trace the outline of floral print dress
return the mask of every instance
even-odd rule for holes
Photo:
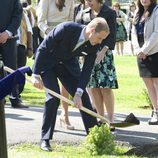
[[[113,54],[111,50],[109,50],[106,54],[106,56],[105,56],[103,61],[99,64],[95,64],[92,71],[90,80],[87,86],[89,88],[109,88],[114,89],[118,88],[118,84],[117,79],[115,68],[113,60]]]

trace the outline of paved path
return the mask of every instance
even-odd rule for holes
[[[12,108],[8,105],[6,105],[5,110],[6,115],[7,137],[8,144],[11,145],[24,142],[39,143],[40,137],[40,133],[42,118],[42,108],[40,107],[31,107],[28,109],[14,109]],[[144,116],[139,117],[140,121],[141,121],[140,125],[131,127],[125,128],[116,129],[116,132],[114,132],[115,137],[116,135],[116,140],[135,146],[140,146],[138,145],[146,144],[158,141],[158,126],[150,126],[146,123],[149,118],[145,116]],[[54,141],[64,143],[78,144],[79,143],[85,138],[86,133],[85,133],[80,114],[77,109],[71,108],[70,107],[69,112],[71,124],[75,126],[76,130],[67,130],[60,127],[59,118],[57,120],[54,136]],[[115,114],[115,117],[117,121],[125,120],[126,114]],[[61,109],[59,109],[58,114],[59,115],[61,111]]]

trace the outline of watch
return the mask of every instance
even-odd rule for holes
[[[108,51],[109,47],[105,45],[104,48],[106,48]]]
[[[78,97],[82,97],[82,92],[80,91],[76,91],[75,95],[80,96]]]

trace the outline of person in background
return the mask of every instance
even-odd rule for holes
[[[86,2],[86,0],[80,0],[80,3],[75,6],[74,11],[74,22],[76,22],[80,24],[84,23],[82,22],[83,12],[85,9],[89,7]]]
[[[111,89],[115,89],[118,88],[118,84],[116,74],[114,63],[113,53],[112,50],[114,49],[116,36],[116,15],[115,11],[111,9],[107,6],[103,2],[102,0],[86,0],[88,5],[91,8],[87,8],[84,12],[82,20],[83,20],[84,24],[88,23],[93,19],[97,17],[102,17],[106,20],[108,24],[110,29],[110,33],[108,37],[102,41],[102,48],[97,54],[96,62],[94,68],[93,68],[90,80],[87,86],[88,90],[95,108],[96,108],[98,114],[99,114],[104,117],[104,106],[106,107],[109,120],[112,122],[114,121],[114,97],[113,90]],[[111,126],[111,130],[114,130],[113,126],[112,128]]]
[[[6,1],[1,1],[0,10],[0,49],[0,53],[2,56],[2,58],[4,65],[10,68],[15,70],[17,67],[17,50],[16,41],[18,39],[14,36],[17,34],[17,30],[19,27],[21,22],[22,16],[22,10],[23,10],[19,0],[4,0]],[[18,85],[14,86],[13,90],[9,98],[12,107],[15,108],[25,108],[24,104],[23,106],[19,98],[18,91]]]
[[[113,8],[116,12],[116,17],[117,15],[116,22],[117,20],[116,27],[116,50],[118,55],[123,55],[124,45],[124,41],[128,40],[127,39],[127,33],[126,29],[124,25],[125,20],[127,19],[127,15],[122,11],[119,3],[117,2],[113,4]]]
[[[134,53],[133,46],[131,40],[131,36],[132,24],[134,15],[136,8],[136,6],[134,2],[131,2],[129,6],[129,11],[127,17],[128,15],[129,26],[129,30],[128,28],[129,32],[128,30],[130,44],[131,48],[132,55],[134,56],[135,54]]]
[[[17,41],[17,68],[19,68],[26,65],[27,59],[28,58],[26,57],[31,58],[33,54],[33,47],[32,32],[32,28],[28,17],[27,12],[26,10],[23,10],[22,20],[19,28],[18,29],[17,34],[19,38]],[[21,97],[20,93],[21,94],[23,90],[25,85],[21,85],[23,84],[19,85],[18,84],[19,94],[19,100],[21,100]],[[29,106],[24,106],[27,107]]]
[[[38,47],[40,43],[39,33],[39,29],[37,25],[37,17],[35,8],[32,4],[31,0],[27,0],[27,4],[28,4],[26,9],[30,11],[32,13],[34,20],[34,26],[32,27],[33,33],[33,52],[35,55],[36,50]]]
[[[33,28],[35,24],[35,21],[34,16],[31,10],[32,9],[26,8],[28,7],[28,3],[27,0],[21,0],[23,1],[22,4],[23,8],[27,13],[27,15],[29,19],[32,29]]]
[[[151,100],[153,108],[151,119],[148,121],[149,125],[158,125],[158,8],[157,1],[155,0],[137,0],[137,5],[138,9],[134,18],[134,21],[132,29],[132,41],[135,52],[137,55],[137,60],[139,71],[140,76],[143,80],[146,86],[150,100]]]
[[[90,110],[93,110],[90,102],[89,97],[85,89],[90,77],[91,71],[93,67],[95,60],[97,51],[100,45],[104,39],[108,36],[109,32],[109,28],[107,22],[102,18],[95,18],[86,26],[78,24],[74,22],[64,22],[56,26],[48,35],[41,44],[37,50],[37,53],[35,57],[35,62],[34,62],[32,79],[35,87],[43,90],[43,86],[60,94],[60,90],[58,80],[59,79],[63,85],[73,98],[74,106],[79,109],[81,114],[86,131],[87,135],[89,133],[89,129],[98,124],[96,118],[82,111],[82,105]],[[60,103],[59,99],[46,92],[46,96],[43,117],[43,122],[41,136],[41,149],[45,151],[52,151],[50,144],[53,134],[56,120],[57,112]],[[76,56],[80,56],[83,52],[87,53],[83,67],[82,72],[80,70],[79,64]]]
[[[65,21],[71,21],[73,20],[74,4],[74,0],[40,0],[37,12],[38,22],[38,26],[46,38],[46,35],[58,24]],[[73,128],[75,127],[70,124],[68,113],[68,104],[63,101],[62,102],[62,111],[60,117],[59,116],[60,125],[64,125],[65,128],[71,130],[75,129]],[[65,88],[61,85],[61,93],[64,97],[68,97],[69,95]]]

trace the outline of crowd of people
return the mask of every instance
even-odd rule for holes
[[[15,70],[20,67],[25,66],[27,62],[27,58],[32,58],[34,62],[32,70],[33,72],[32,78],[35,87],[42,89],[44,86],[68,98],[71,94],[73,98],[74,104],[80,111],[87,134],[90,128],[98,124],[98,120],[92,116],[80,110],[82,105],[93,111],[94,110],[102,116],[105,116],[105,107],[110,122],[114,122],[114,106],[115,102],[113,90],[118,88],[118,84],[114,59],[113,50],[116,48],[118,55],[123,55],[124,45],[124,41],[130,40],[132,54],[137,56],[138,69],[141,77],[146,87],[153,106],[151,119],[148,121],[149,125],[158,125],[158,72],[156,67],[158,67],[158,6],[156,0],[137,0],[137,3],[133,2],[129,5],[129,12],[126,13],[121,10],[121,5],[117,2],[110,6],[109,1],[97,0],[80,0],[76,5],[74,0],[40,0],[33,5],[30,0],[11,0],[13,1],[5,0],[3,5],[0,6],[0,54],[5,65]],[[57,111],[60,104],[60,100],[46,92],[43,116],[43,120],[41,134],[41,142],[40,146],[42,150],[48,151],[52,151],[50,140],[52,139],[57,115]],[[28,106],[24,105],[21,98],[21,94],[25,85],[16,85],[9,96],[12,108],[28,108]],[[62,101],[62,111],[59,118],[61,126],[70,130],[76,129],[70,122],[68,112],[68,104]],[[125,26],[125,21],[129,21],[129,27]],[[111,131],[115,130],[114,126],[109,128]]]

